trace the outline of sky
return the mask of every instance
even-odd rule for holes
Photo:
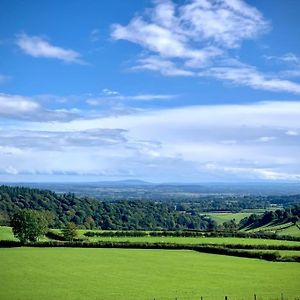
[[[0,182],[78,182],[137,179],[155,182],[191,182],[300,181],[300,1],[288,0],[243,1],[239,0],[148,0],[61,1],[57,0],[0,0]]]

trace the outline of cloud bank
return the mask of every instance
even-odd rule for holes
[[[90,175],[96,178],[138,178],[157,181],[170,181],[239,180],[300,180],[300,161],[299,157],[300,139],[300,102],[274,101],[268,101],[249,104],[190,106],[168,109],[154,109],[122,115],[97,118],[76,119],[68,122],[39,122],[22,124],[22,128],[13,127],[13,130],[1,130],[0,135],[2,142],[0,160],[1,170],[3,174],[9,170],[19,174],[65,174]]]

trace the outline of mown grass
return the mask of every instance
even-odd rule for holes
[[[286,298],[299,297],[300,291],[299,278],[300,274],[299,263],[277,263],[251,259],[222,256],[187,251],[114,249],[49,248],[2,248],[0,252],[1,273],[0,278],[0,299],[29,299],[33,300],[38,299],[132,299],[177,299],[200,299],[200,295],[207,299],[224,299],[225,294],[231,299],[253,299],[253,293],[264,299],[279,298],[282,292]]]

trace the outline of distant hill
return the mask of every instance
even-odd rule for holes
[[[143,199],[157,200],[170,198],[170,194],[175,198],[180,198],[183,193],[186,198],[202,197],[204,195],[215,195],[219,194],[226,195],[230,195],[275,196],[283,196],[300,194],[300,183],[251,182],[247,183],[226,183],[222,182],[208,183],[153,183],[141,180],[132,179],[134,180],[109,181],[70,183],[59,182],[31,183],[13,183],[5,184],[12,186],[20,186],[43,189],[49,189],[58,193],[66,193],[71,192],[81,196],[90,196],[98,198],[102,198],[107,196],[108,199],[112,199],[112,193],[116,199],[121,199],[116,196],[126,194],[126,199],[140,199],[142,194]]]

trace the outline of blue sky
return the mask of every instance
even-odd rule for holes
[[[300,56],[299,22],[300,1],[255,1],[228,0],[152,1],[117,0],[103,1],[16,1],[0,0],[0,181],[85,181],[131,179],[141,179],[158,182],[249,181],[255,180],[300,181]]]

